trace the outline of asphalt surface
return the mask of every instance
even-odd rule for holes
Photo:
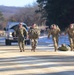
[[[31,52],[31,49],[30,51],[31,47],[30,46],[26,46],[25,48],[25,52],[19,52],[19,50],[18,46],[0,46],[0,75],[74,75],[74,52],[68,51],[65,52],[61,51],[54,52],[54,48],[50,49],[52,48],[45,46],[38,46],[36,50],[36,52]]]

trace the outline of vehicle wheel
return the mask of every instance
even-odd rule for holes
[[[30,45],[30,40],[26,40],[25,43],[26,45]]]
[[[7,45],[11,45],[11,40],[10,42],[7,38],[5,41],[6,46]]]

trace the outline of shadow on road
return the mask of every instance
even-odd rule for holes
[[[21,56],[15,57],[1,58],[0,56],[0,73],[4,72],[2,73],[7,72],[12,72],[12,75],[67,75],[69,74],[70,75],[74,75],[74,70],[68,71],[64,71],[66,70],[59,72],[54,72],[55,69],[53,68],[57,68],[61,67],[59,68],[66,67],[74,67],[74,56],[68,56],[58,55],[60,56],[56,55],[43,55],[39,56]],[[20,73],[18,74],[18,72],[16,74],[16,70],[17,71],[21,71],[19,72],[24,71],[25,72],[29,70],[29,71],[33,70],[32,71],[34,70],[35,71],[40,69],[41,70],[45,68],[45,69],[48,68],[46,69],[50,71],[44,71],[43,73],[43,71],[40,73],[41,72],[37,73],[39,72],[35,73],[31,72],[27,73]],[[52,69],[54,73],[50,73],[51,71]],[[14,70],[15,72],[13,72]],[[11,67],[8,67],[9,66]],[[44,73],[45,72],[47,73]]]

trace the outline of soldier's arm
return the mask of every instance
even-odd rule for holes
[[[28,36],[30,33],[30,28],[28,31]]]
[[[24,26],[23,28],[25,32],[26,31],[27,33],[27,30]]]
[[[58,34],[61,35],[61,31],[59,27],[58,28]]]
[[[59,27],[57,25],[58,32],[60,32],[61,31]]]
[[[40,35],[40,29],[38,29],[38,35]]]
[[[59,33],[61,31],[59,27],[58,29]]]
[[[26,36],[28,39],[28,32],[24,26],[24,32],[26,32]]]

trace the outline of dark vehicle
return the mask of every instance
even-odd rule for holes
[[[5,44],[7,45],[11,45],[12,42],[17,42],[18,37],[17,39],[17,37],[13,35],[14,31],[14,28],[19,25],[20,22],[8,22],[8,23],[5,29],[6,33]],[[25,44],[29,45],[30,44],[30,40],[28,39],[26,39],[25,42]],[[26,29],[28,32],[28,28],[26,24],[24,23],[22,23],[23,25]]]

